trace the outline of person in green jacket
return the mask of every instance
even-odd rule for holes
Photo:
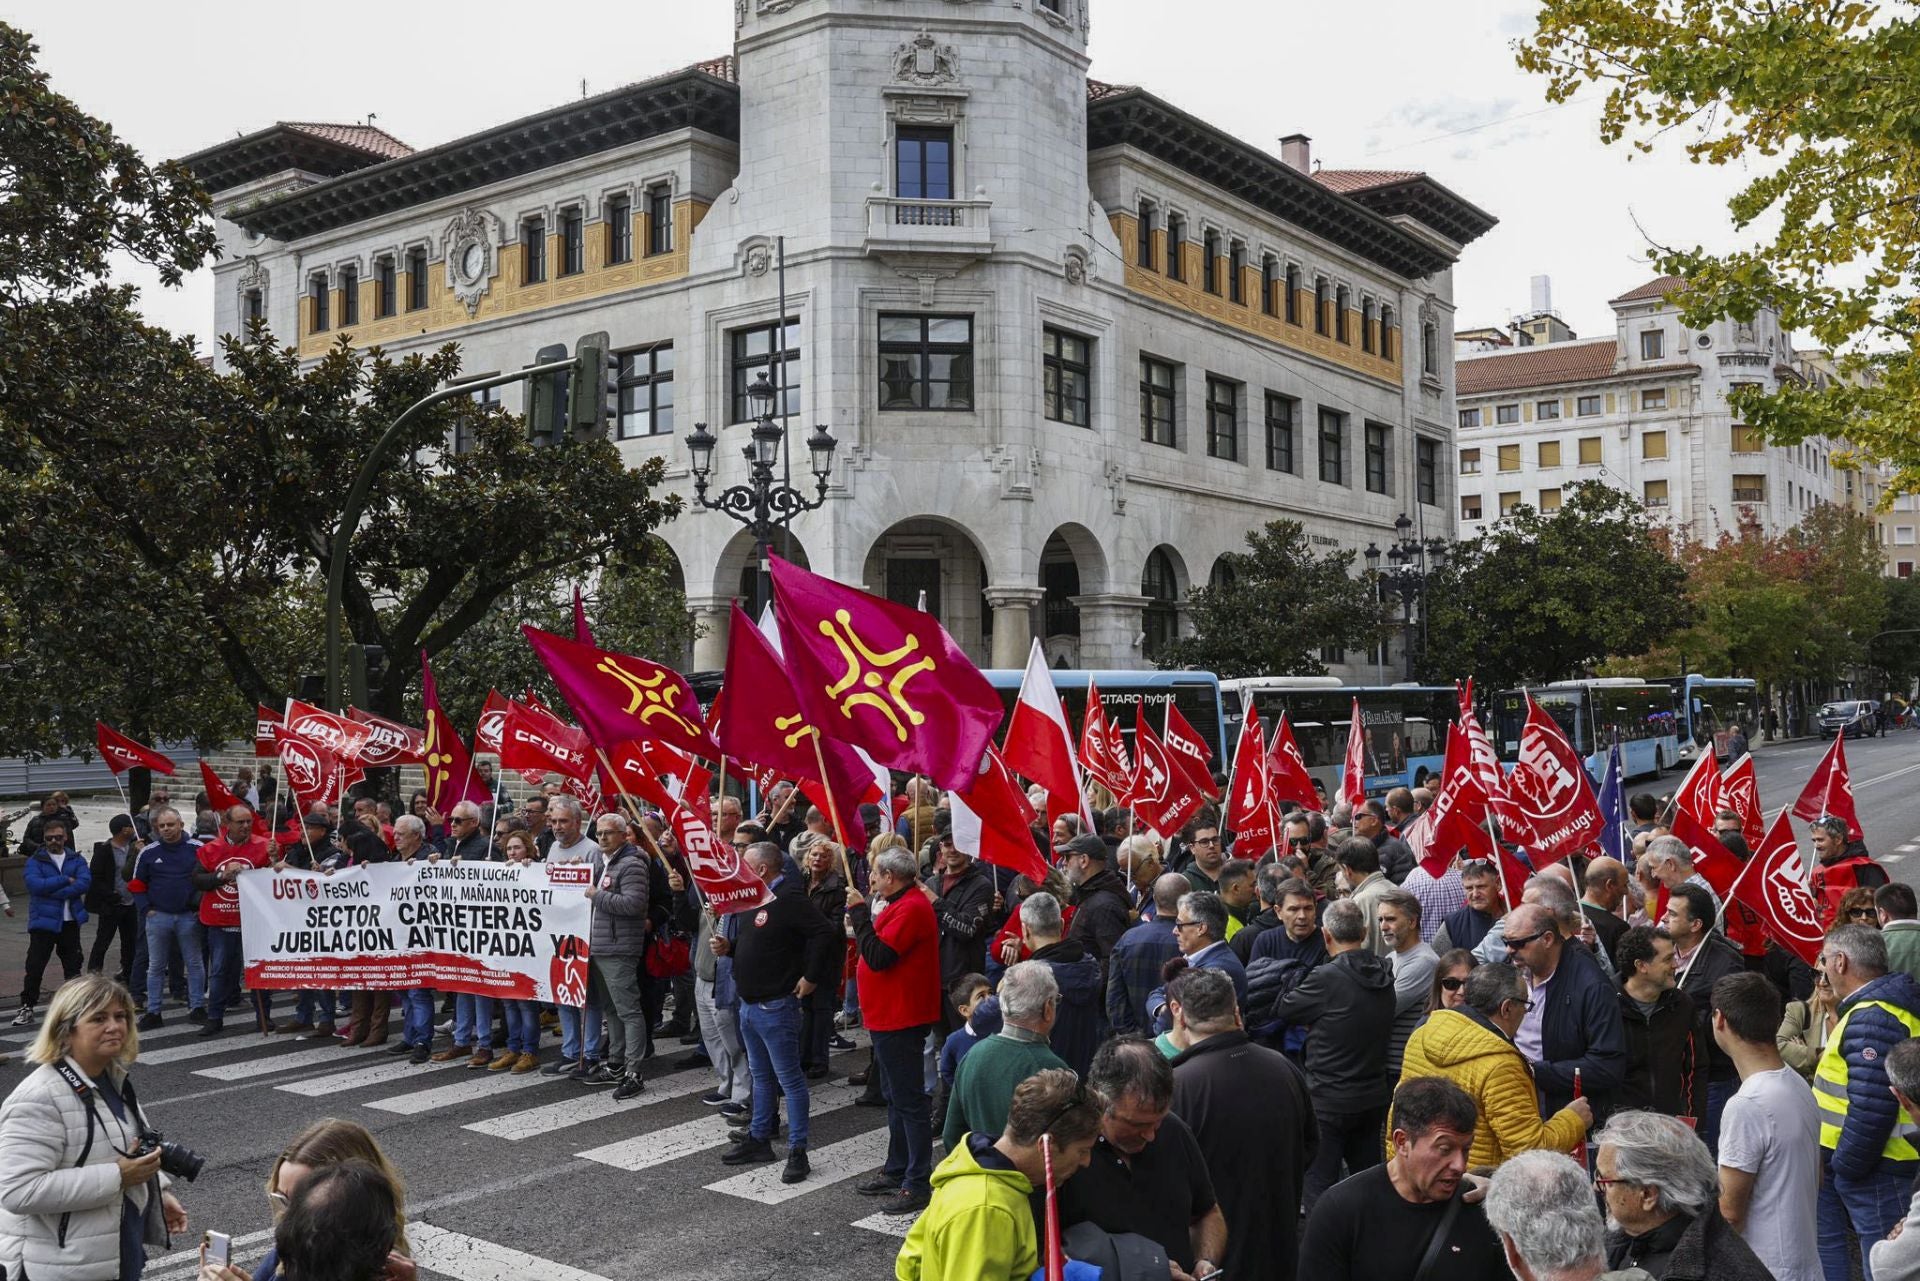
[[[1001,1031],[977,1044],[956,1067],[942,1134],[943,1145],[948,1155],[960,1150],[962,1137],[971,1132],[992,1139],[1001,1133],[1015,1086],[1038,1071],[1069,1066],[1050,1047],[1049,1039],[1059,999],[1059,987],[1051,969],[1045,962],[1027,961],[1010,966],[1002,977],[998,995],[1003,1023]]]
[[[1043,1135],[1051,1147],[1052,1183],[1055,1188],[1087,1165],[1107,1103],[1098,1091],[1085,1086],[1068,1068],[1053,1068],[1034,1073],[1014,1088],[1003,1134],[996,1140],[972,1133],[933,1170],[931,1202],[911,1228],[896,1260],[896,1281],[1027,1281],[1042,1262],[1029,1196],[1046,1181]]]
[[[1890,969],[1903,972],[1920,982],[1920,918],[1914,887],[1902,882],[1892,882],[1874,889],[1874,903],[1877,919],[1887,948]]]

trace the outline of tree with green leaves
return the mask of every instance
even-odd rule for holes
[[[1688,280],[1679,300],[1685,322],[1698,328],[1724,315],[1748,322],[1763,308],[1777,311],[1784,327],[1840,355],[1841,377],[1821,386],[1788,381],[1769,395],[1752,386],[1733,394],[1734,411],[1776,443],[1792,444],[1817,435],[1853,441],[1863,455],[1895,466],[1894,492],[1920,489],[1920,303],[1915,280],[1920,237],[1920,10],[1912,3],[1873,4],[1854,0],[1775,0],[1760,4],[1702,0],[1542,0],[1534,34],[1518,43],[1519,65],[1546,77],[1548,99],[1563,102],[1589,86],[1605,87],[1601,139],[1649,150],[1674,137],[1696,163],[1744,166],[1753,176],[1727,205],[1733,226],[1753,239],[1725,255],[1685,246],[1656,247],[1657,267]]]
[[[1472,674],[1486,690],[1565,679],[1588,673],[1612,655],[1644,652],[1687,619],[1683,571],[1669,554],[1664,535],[1650,525],[1638,499],[1597,481],[1568,488],[1562,507],[1546,514],[1523,504],[1471,540],[1461,541],[1425,595],[1427,647],[1419,665],[1425,679],[1444,682]]]
[[[1224,555],[1226,570],[1220,585],[1191,589],[1187,603],[1195,634],[1177,639],[1156,659],[1161,667],[1210,670],[1225,678],[1265,675],[1319,675],[1327,671],[1318,654],[1324,647],[1363,648],[1379,642],[1385,634],[1383,608],[1370,581],[1353,573],[1355,553],[1349,551],[1315,554],[1299,521],[1277,520],[1247,533],[1248,550]]]

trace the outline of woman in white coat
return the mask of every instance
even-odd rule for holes
[[[171,1234],[186,1231],[186,1213],[165,1187],[158,1150],[136,1157],[146,1124],[126,1075],[137,1054],[134,1005],[126,988],[104,975],[88,975],[60,986],[27,1057],[39,1065],[0,1105],[0,1268],[11,1281],[138,1281],[145,1264],[146,1245],[169,1246]]]

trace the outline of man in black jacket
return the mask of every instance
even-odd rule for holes
[[[970,855],[956,848],[950,829],[939,834],[936,864],[923,883],[932,894],[932,904],[938,926],[942,992],[946,993],[963,974],[986,972],[986,946],[993,932],[995,891],[992,879]],[[958,1030],[962,1022],[950,998],[943,996],[944,1021],[942,1035]]]
[[[1353,812],[1353,825],[1355,835],[1365,838],[1374,845],[1379,856],[1380,870],[1396,885],[1404,881],[1415,865],[1416,861],[1409,847],[1390,831],[1386,807],[1379,799],[1372,799],[1365,802]]]
[[[1564,937],[1555,914],[1539,903],[1525,902],[1506,917],[1504,943],[1510,960],[1527,971],[1533,1004],[1513,1040],[1533,1066],[1543,1116],[1553,1116],[1574,1098],[1576,1071],[1583,1097],[1588,1098],[1597,1121],[1604,1121],[1613,1108],[1613,1095],[1624,1081],[1626,1049],[1616,987],[1581,941]]]
[[[120,939],[118,981],[127,985],[134,968],[144,961],[144,941],[139,928],[140,917],[126,882],[140,848],[130,816],[116,813],[110,821],[110,840],[95,843],[90,866],[92,880],[83,906],[98,919],[97,933],[86,965],[89,973],[101,973],[114,938]]]
[[[1622,934],[1616,953],[1620,969],[1620,1006],[1628,1056],[1624,1082],[1614,1102],[1622,1110],[1654,1110],[1668,1115],[1699,1119],[1705,1114],[1707,1072],[1697,1040],[1693,1000],[1675,987],[1674,945],[1664,929],[1638,925]]]
[[[1707,1078],[1705,1115],[1700,1118],[1698,1133],[1710,1150],[1717,1152],[1719,1120],[1727,1101],[1739,1087],[1738,1071],[1731,1058],[1718,1045],[1712,1034],[1712,987],[1722,977],[1745,969],[1744,957],[1714,927],[1717,909],[1709,892],[1689,882],[1672,888],[1663,922],[1674,943],[1680,990],[1692,999],[1695,1015],[1695,1044],[1705,1047]]]
[[[1353,1173],[1380,1163],[1383,1153],[1383,1127],[1393,1086],[1385,1074],[1395,1008],[1393,975],[1385,962],[1368,948],[1368,924],[1359,904],[1347,899],[1328,903],[1322,924],[1330,960],[1312,970],[1276,1007],[1275,1016],[1289,1024],[1311,1024],[1304,1050],[1305,1069],[1313,1088],[1319,1136],[1317,1153],[1306,1174],[1304,1199],[1307,1212],[1320,1194],[1339,1180],[1342,1160]]]
[[[1109,867],[1109,853],[1105,842],[1095,835],[1082,834],[1067,841],[1061,866],[1074,891],[1075,914],[1068,937],[1081,943],[1100,961],[1104,977],[1106,962],[1117,942],[1132,924],[1132,907],[1125,880]]]
[[[735,1166],[774,1160],[770,1141],[776,1128],[776,1088],[786,1096],[789,1137],[788,1157],[781,1181],[794,1184],[807,1177],[810,1099],[806,1075],[801,1067],[802,1005],[818,987],[834,981],[840,941],[818,910],[807,899],[803,885],[785,875],[783,857],[777,846],[762,841],[748,848],[745,861],[773,893],[769,903],[741,914],[739,936],[730,945],[717,935],[710,943],[716,955],[732,955],[734,980],[739,998],[739,1027],[753,1081],[753,1115],[750,1132],[721,1155],[722,1163]]]

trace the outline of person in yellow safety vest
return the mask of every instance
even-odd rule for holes
[[[1892,1095],[1887,1062],[1894,1046],[1920,1033],[1920,985],[1902,971],[1890,972],[1884,939],[1878,930],[1862,925],[1842,925],[1827,934],[1820,962],[1837,1002],[1837,1021],[1812,1081],[1821,1116],[1820,1142],[1824,1159],[1817,1214],[1818,1251],[1827,1278],[1848,1276],[1849,1236],[1856,1237],[1863,1255],[1903,1219],[1920,1160],[1920,1128]]]

